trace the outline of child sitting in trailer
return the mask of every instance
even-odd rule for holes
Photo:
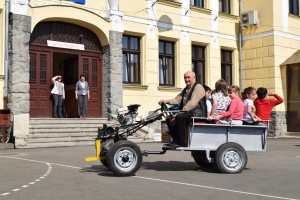
[[[203,87],[205,91],[206,100],[207,112],[207,117],[210,116],[212,110],[212,106],[213,102],[211,97],[209,96],[211,96],[211,92],[212,92],[211,88],[205,85],[203,85]]]
[[[258,117],[256,115],[254,111],[255,107],[254,106],[254,102],[253,102],[256,97],[256,92],[255,88],[250,86],[250,87],[245,88],[242,94],[242,95],[244,102],[243,122],[243,125],[256,125],[262,120]]]
[[[213,104],[211,113],[208,119],[213,119],[214,115],[218,115],[221,113],[226,111],[228,106],[230,103],[230,97],[228,96],[227,85],[225,80],[221,79],[215,83],[215,89],[212,93],[212,96]]]
[[[216,121],[217,120],[224,119],[220,121],[222,122],[220,123],[225,123],[222,121],[228,121],[228,118],[232,119],[231,120],[231,124],[234,125],[242,125],[243,123],[242,118],[243,120],[243,114],[244,106],[240,92],[240,88],[238,86],[232,85],[234,86],[230,86],[228,90],[231,101],[229,106],[229,110],[225,112],[218,114],[220,115],[215,116]],[[223,120],[226,119],[227,117],[227,120]]]
[[[283,100],[279,95],[270,93],[268,94],[267,88],[261,87],[259,89],[258,87],[257,93],[258,99],[257,97],[254,101],[254,105],[256,109],[256,115],[262,120],[270,120],[270,116],[273,108],[274,107],[277,105],[282,103],[283,101]],[[263,121],[258,125],[267,125],[267,122]],[[270,99],[268,98],[272,96],[273,96],[277,99]]]

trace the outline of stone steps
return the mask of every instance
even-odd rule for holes
[[[97,132],[98,128],[103,126],[103,124],[107,124],[109,126],[114,126],[113,122],[103,118],[76,119],[72,118],[68,119],[62,118],[31,118],[29,126],[29,134],[27,138],[27,145],[19,148],[33,148],[56,147],[84,146],[87,145],[94,145],[95,139],[97,136]],[[137,143],[143,142],[143,138],[131,136],[127,139]]]

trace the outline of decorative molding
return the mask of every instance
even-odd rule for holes
[[[157,26],[165,28],[170,28],[171,26],[173,30],[185,31],[186,32],[193,33],[197,34],[210,36],[214,33],[216,32],[212,31],[207,31],[199,29],[192,28],[181,26],[169,24],[158,22],[151,20],[150,20],[139,18],[128,16],[124,16],[122,19],[126,21],[128,21],[140,23],[144,24],[149,25],[157,24]],[[217,37],[220,38],[231,40],[235,40],[234,41],[238,40],[238,37],[236,36],[217,33]]]
[[[23,15],[27,15],[29,4],[29,0],[11,0],[10,3],[10,12],[14,13],[15,14]]]
[[[212,10],[204,8],[202,8],[194,6],[191,5],[190,8],[191,11],[199,12],[205,14],[211,14],[212,12]]]
[[[225,13],[221,12],[219,12],[219,17],[230,19],[237,20],[240,18],[238,16]]]
[[[275,35],[285,37],[290,39],[299,40],[300,42],[300,34],[299,36],[297,35],[292,34],[278,31],[271,31],[267,32],[261,33],[245,36],[243,36],[243,40],[247,40],[259,38],[264,37]]]
[[[147,90],[148,88],[148,86],[146,85],[142,85],[128,84],[124,84],[123,82],[123,89],[134,90]]]
[[[158,0],[156,1],[160,4],[167,5],[173,7],[180,8],[182,4],[179,2],[175,0]]]
[[[182,90],[182,88],[173,87],[169,86],[159,86],[157,87],[159,91],[172,91],[181,92]]]

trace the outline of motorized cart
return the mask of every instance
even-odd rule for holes
[[[187,143],[185,147],[180,147],[176,148],[166,144],[163,145],[161,151],[142,151],[137,144],[127,140],[127,137],[130,136],[138,130],[147,125],[163,118],[168,118],[173,111],[169,111],[167,105],[162,105],[161,108],[154,111],[144,119],[136,122],[135,119],[139,105],[135,104],[128,106],[128,110],[119,110],[118,118],[120,125],[113,126],[109,127],[106,125],[98,129],[98,136],[95,141],[96,155],[95,157],[84,158],[86,162],[100,160],[102,164],[110,169],[116,176],[132,176],[139,169],[142,162],[143,156],[154,154],[160,155],[165,154],[168,150],[179,151],[190,151],[196,163],[203,167],[217,167],[222,173],[239,173],[246,167],[247,161],[247,155],[246,151],[266,151],[266,139],[268,126],[249,125],[213,124],[209,124],[197,121],[203,121],[203,118],[194,118],[187,131]]]

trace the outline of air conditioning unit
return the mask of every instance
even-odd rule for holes
[[[241,15],[241,22],[242,26],[258,25],[259,21],[258,17],[258,13],[257,10],[249,10],[251,11],[242,12]]]

